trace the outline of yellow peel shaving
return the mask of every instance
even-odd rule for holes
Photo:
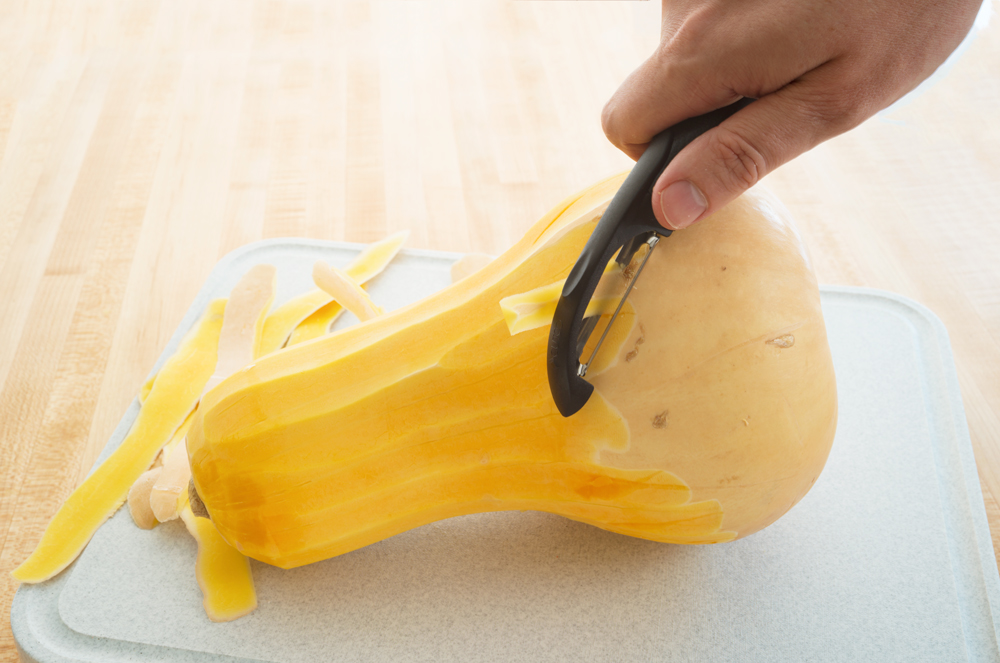
[[[153,383],[155,382],[156,374],[152,374],[141,386],[140,391],[138,395],[138,399],[140,403],[144,403],[148,395],[152,388]]]
[[[396,255],[409,235],[409,231],[403,231],[371,245],[363,251],[345,270],[352,279],[362,285],[381,272]],[[287,346],[293,345],[325,335],[329,332],[330,327],[343,311],[343,307],[324,292],[327,303],[303,319],[294,329],[288,338]]]
[[[561,280],[523,293],[501,299],[500,304],[509,332],[513,335],[541,327],[551,325],[557,304],[566,280]],[[584,317],[607,314],[614,310],[621,300],[627,280],[622,278],[623,270],[613,258],[606,266],[602,274],[601,280],[584,313]]]
[[[329,294],[319,289],[315,289],[292,299],[275,309],[267,318],[265,322],[260,352],[261,356],[269,354],[279,349],[284,345],[295,328],[307,318],[325,305],[331,303],[331,298]]]
[[[181,512],[181,517],[189,532],[196,540],[198,547],[196,566],[196,577],[203,594],[203,607],[209,618],[215,622],[232,621],[253,611],[258,605],[249,560],[224,540],[209,519],[194,515],[189,505],[185,504]]]
[[[302,321],[293,331],[289,337],[286,345],[291,346],[323,336],[329,332],[332,325],[344,311],[342,306],[331,298],[330,302]]]
[[[342,311],[341,307],[333,301],[330,295],[321,289],[316,289],[298,296],[275,308],[266,319],[259,357],[281,349],[300,325],[305,325],[305,330],[299,334],[297,343],[304,339],[305,334],[319,336],[327,333],[330,325]],[[402,231],[373,244],[359,254],[345,270],[358,283],[363,284],[380,273],[399,251],[409,236],[409,231]]]
[[[220,299],[212,302],[198,324],[186,335],[176,353],[165,362],[129,433],[118,448],[74,491],[52,519],[34,551],[12,574],[15,579],[27,583],[41,582],[54,576],[75,560],[100,525],[121,506],[135,480],[149,468],[161,447],[175,432],[195,406],[215,366],[218,341],[226,300]]]
[[[517,334],[551,324],[564,283],[561,281],[523,293],[506,297],[499,302],[511,336]],[[584,317],[589,317],[601,313],[609,308],[613,309],[620,299],[613,298],[593,298],[588,305]]]
[[[321,261],[317,261],[314,266],[313,273],[314,282],[322,289],[328,293],[344,307],[356,316],[362,322],[383,314],[384,312],[379,306],[375,304],[361,286],[346,273]]]
[[[197,408],[197,404],[192,411],[166,444],[161,449],[153,466],[162,466],[165,459],[178,444],[185,439],[187,433],[193,421]]]
[[[152,498],[153,490],[160,478],[165,465],[178,462],[172,459],[176,448],[183,443],[194,417],[194,413],[198,411],[197,404],[195,407],[167,443],[162,448],[156,458],[159,464],[153,463],[155,469],[159,469],[152,484],[142,489],[146,497],[145,509],[149,511],[150,517],[154,518],[159,522],[165,522],[177,517],[175,513],[171,518],[164,512],[160,518],[156,513],[157,509],[154,505],[158,500]],[[139,483],[145,480],[146,474],[144,474],[136,480],[128,494],[129,500],[129,508],[132,509],[132,491],[136,490]],[[184,446],[183,464],[189,467],[187,457],[187,446]],[[175,498],[175,510],[180,508]],[[191,475],[190,468],[186,474]],[[133,513],[133,521],[136,515]]]

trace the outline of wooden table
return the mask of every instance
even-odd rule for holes
[[[0,660],[15,660],[8,613],[15,586],[8,573],[31,551],[52,513],[87,472],[215,262],[226,252],[260,238],[299,236],[365,242],[408,228],[412,247],[499,253],[562,197],[631,164],[604,139],[598,118],[604,102],[627,74],[652,51],[658,35],[658,2],[258,2],[58,0],[0,5],[0,594]],[[914,298],[938,313],[950,332],[996,549],[1000,544],[1000,127],[1000,20],[980,30],[946,75],[908,103],[803,156],[766,179],[798,218],[822,282],[880,287]]]

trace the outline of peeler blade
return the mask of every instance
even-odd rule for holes
[[[585,325],[577,342],[579,362],[578,375],[582,378],[586,376],[588,368],[592,364],[633,288],[644,268],[653,250],[659,242],[659,236],[654,233],[638,246],[633,248],[634,241],[625,247],[633,257],[642,245],[649,247],[630,276],[627,271],[623,273],[627,279],[627,283],[610,318],[603,328],[586,360],[582,358],[584,349],[589,345],[597,328],[598,315],[587,318],[594,324]],[[624,266],[631,267],[631,261]],[[627,252],[623,251],[622,256]]]

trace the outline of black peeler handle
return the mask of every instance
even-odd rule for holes
[[[557,305],[550,332],[547,353],[548,380],[553,398],[562,415],[568,417],[580,410],[590,397],[594,387],[579,375],[578,339],[584,327],[583,315],[596,289],[606,265],[621,247],[618,259],[625,266],[651,233],[667,238],[672,232],[659,224],[654,215],[652,205],[652,191],[656,181],[673,158],[693,140],[754,101],[748,97],[734,103],[700,116],[687,119],[659,133],[651,142],[612,200],[588,241],[568,277]]]

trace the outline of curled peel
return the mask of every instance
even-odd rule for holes
[[[286,341],[289,346],[324,335],[328,332],[331,325],[343,312],[343,307],[320,288],[290,301],[278,308],[269,317],[265,327],[264,354],[277,349]],[[390,236],[369,246],[344,270],[352,279],[362,285],[381,273],[397,254],[409,236],[409,231],[403,231]],[[294,307],[293,302],[301,298],[303,300],[301,310],[305,315],[294,315],[286,311],[286,307]],[[288,321],[284,323],[283,331],[277,331],[277,318],[281,315],[288,315]],[[311,308],[307,302],[320,303],[318,307]],[[281,337],[280,345],[275,341],[276,337]]]
[[[196,577],[203,594],[203,607],[209,618],[215,622],[232,621],[253,611],[258,605],[249,560],[221,537],[211,520],[194,515],[189,505],[185,505],[180,516],[189,532],[198,544],[196,567]]]
[[[561,280],[556,282],[501,299],[500,306],[510,333],[513,335],[541,327],[551,325],[565,282]],[[616,278],[623,273],[619,264],[613,260],[608,263],[603,273],[601,284],[588,304],[584,317],[607,313],[618,305],[622,294],[620,279]]]
[[[382,308],[375,304],[361,286],[345,272],[322,261],[317,261],[314,266],[313,273],[313,279],[318,286],[329,294],[342,306],[363,322],[383,314]]]
[[[226,299],[219,299],[212,302],[195,328],[186,335],[176,353],[168,359],[159,373],[129,433],[119,446],[70,496],[53,517],[34,551],[12,574],[15,579],[27,583],[41,582],[56,575],[76,559],[100,525],[122,505],[131,486],[151,465],[160,449],[183,423],[196,404],[215,367],[218,341]]]
[[[127,503],[132,518],[137,527],[147,530],[152,529],[158,522],[150,506],[150,492],[162,469],[160,466],[143,473],[132,486],[128,492]]]

